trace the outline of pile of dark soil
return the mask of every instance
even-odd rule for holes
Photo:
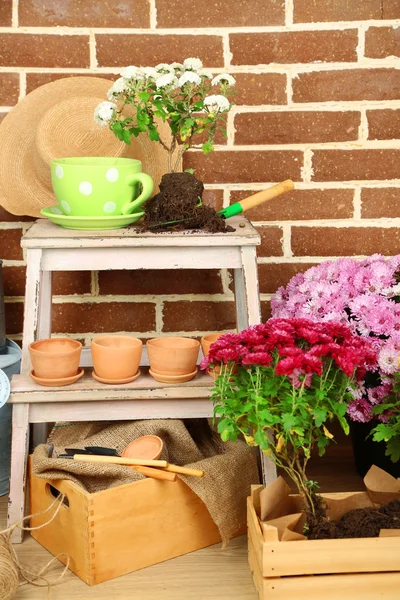
[[[400,500],[396,499],[378,508],[366,508],[354,509],[344,514],[339,522],[324,520],[314,527],[309,535],[309,539],[322,539],[355,538],[378,537],[381,529],[400,529]]]
[[[213,233],[233,231],[232,227],[226,225],[225,220],[215,212],[213,208],[199,204],[201,200],[204,188],[203,183],[187,172],[164,174],[160,184],[160,192],[145,203],[145,212],[142,230],[147,231],[175,231],[199,229]],[[172,221],[183,221],[176,223],[169,223]]]

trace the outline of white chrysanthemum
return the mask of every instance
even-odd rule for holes
[[[225,74],[220,74],[214,77],[212,81],[212,86],[216,85],[221,82],[227,83],[230,86],[234,86],[236,82],[235,78],[229,74],[223,73]]]
[[[186,58],[183,63],[183,67],[187,70],[197,71],[201,69],[202,69],[203,65],[201,60],[198,58]]]
[[[157,89],[168,87],[176,88],[178,85],[178,80],[177,78],[174,74],[168,73],[164,74],[162,74],[156,81],[156,85]]]
[[[178,62],[172,62],[170,66],[174,69],[179,70],[183,70],[183,64]]]
[[[213,79],[213,74],[211,72],[207,71],[203,71],[199,72],[199,74],[201,77],[205,77],[209,79]]]
[[[123,77],[119,77],[121,78],[117,79],[107,93],[107,97],[110,101],[119,97],[124,91],[128,89],[127,81],[128,80]]]
[[[156,66],[155,68],[157,72],[162,72],[174,74],[174,68],[172,65],[165,63],[161,63],[157,65]]]
[[[139,69],[138,68],[138,67],[132,65],[124,68],[120,71],[120,75],[124,78],[126,79],[130,79],[134,77],[137,73]]]
[[[97,106],[94,112],[94,119],[96,123],[103,126],[107,124],[114,117],[117,105],[111,102],[103,101]]]
[[[197,85],[201,83],[201,79],[200,76],[192,71],[185,71],[180,77],[178,82],[181,87],[187,83],[189,82]]]
[[[162,75],[153,67],[142,67],[139,72],[144,75],[147,79],[151,78],[156,79]]]
[[[215,95],[207,96],[204,100],[204,104],[210,112],[221,112],[229,110],[230,104],[227,98],[219,94]]]

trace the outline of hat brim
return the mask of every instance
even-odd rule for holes
[[[94,109],[100,100],[104,100],[111,81],[102,78],[83,76],[62,79],[43,85],[26,96],[3,120],[0,126],[0,205],[14,215],[40,216],[40,209],[54,205],[55,199],[51,186],[50,169],[50,160],[73,155],[78,156],[99,155],[95,151],[69,152],[64,140],[61,151],[57,152],[57,143],[51,144],[51,150],[42,173],[37,172],[37,132],[42,119],[53,107],[69,98],[76,98],[76,110],[80,112],[80,121],[89,123],[92,129]],[[159,143],[150,141],[146,134],[142,134],[137,138],[133,138],[129,146],[117,141],[107,127],[98,127],[102,132],[96,135],[109,136],[109,151],[103,155],[121,155],[141,160],[143,172],[148,173],[155,182],[155,194],[162,175],[168,171],[168,153]],[[167,124],[159,123],[159,129],[164,140],[170,138],[170,130]],[[56,141],[59,134],[56,126],[53,134]],[[86,99],[79,104],[79,98]]]

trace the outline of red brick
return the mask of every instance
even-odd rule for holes
[[[175,302],[164,302],[163,313],[163,331],[168,332],[191,331],[201,331],[210,332],[235,328],[236,324],[236,319],[235,306],[233,302],[189,301],[179,301]]]
[[[0,222],[14,222],[33,221],[37,219],[34,217],[26,216],[14,215],[5,210],[1,205],[0,208]]]
[[[114,27],[137,28],[150,26],[150,13],[148,0],[118,0],[118,2],[111,2],[107,0],[81,0],[64,3],[52,0],[40,0],[40,3],[35,0],[19,0],[19,25],[24,26],[40,26],[49,27],[53,26],[84,27],[95,27],[110,28]]]
[[[271,304],[270,306],[270,301],[261,301],[261,318],[262,322],[266,322],[272,315]]]
[[[218,36],[198,35],[173,35],[163,36],[143,34],[124,34],[118,35],[96,34],[97,56],[99,66],[113,66],[120,67],[132,64],[137,64],[141,66],[154,66],[158,63],[165,62],[183,61],[187,56],[192,56],[195,48],[195,55],[200,58],[206,67],[219,67],[224,65],[223,56],[222,37]]]
[[[366,69],[357,69],[325,71],[318,71],[307,73],[300,73],[293,81],[293,102],[355,101],[366,100],[391,100],[400,98],[400,69],[386,68],[368,68]]]
[[[336,219],[349,218],[353,216],[353,190],[347,189],[321,189],[303,190],[297,189],[246,212],[246,216],[251,220],[255,221],[259,220],[272,221],[325,219]],[[230,198],[231,203],[241,200],[246,197],[251,195],[255,191],[247,190],[241,190],[239,191],[232,191]]]
[[[235,137],[235,144],[275,144],[316,143],[354,140],[358,139],[358,128],[360,124],[360,113],[355,111],[325,111],[286,111],[284,112],[265,112],[243,113],[235,116],[234,125],[236,130]]]
[[[365,56],[372,58],[385,58],[391,56],[395,56],[400,57],[400,29],[397,27],[371,27],[366,31],[365,46]],[[400,15],[400,9],[399,11],[399,17]]]
[[[12,0],[1,0],[0,5],[0,26],[5,27],[11,26],[12,22]]]
[[[19,228],[15,229],[8,229],[0,230],[0,258],[8,260],[18,260],[23,258],[20,243],[22,233],[22,229]]]
[[[276,263],[274,264],[260,264],[258,267],[260,293],[274,294],[280,286],[286,286],[292,277],[298,273],[303,273],[308,269],[314,265],[314,263]]]
[[[74,67],[89,67],[89,35],[64,35],[42,34],[2,33],[0,36],[0,63],[2,66],[37,67],[51,67],[55,68]]]
[[[189,270],[177,270],[170,270],[108,271],[99,271],[99,284],[100,294],[136,295],[147,294],[217,294],[223,292],[219,271],[214,269],[207,270],[203,269]]]
[[[53,273],[53,294],[56,295],[89,294],[91,291],[91,271],[60,271]]]
[[[22,333],[23,329],[24,309],[24,305],[21,301],[17,303],[5,303],[5,311],[6,333],[8,335],[10,335]]]
[[[361,196],[362,202],[361,216],[364,218],[400,218],[400,188],[364,188]]]
[[[188,152],[184,157],[184,168],[196,168],[196,176],[206,183],[246,183],[274,181],[281,181],[289,177],[296,181],[301,180],[301,169],[303,161],[303,153],[299,151],[224,151],[220,150],[206,156],[199,152]]]
[[[330,31],[314,31],[267,33],[236,33],[230,34],[230,48],[232,55],[232,65],[252,65],[276,63],[299,63],[322,62],[347,62],[357,60],[356,50],[358,41],[357,30]]]
[[[53,305],[53,331],[57,333],[118,332],[146,332],[155,330],[155,305],[151,303],[142,303],[102,302],[100,303],[66,303]]]
[[[261,237],[261,244],[257,248],[257,256],[283,256],[282,243],[283,233],[281,227],[266,226],[258,227],[257,230]]]
[[[400,6],[397,0],[365,0],[355,1],[321,0],[310,2],[310,0],[295,0],[294,5],[294,23],[318,22],[363,20],[378,19],[394,19],[400,17]]]
[[[312,160],[312,164],[314,172],[313,179],[319,181],[379,180],[395,179],[400,177],[400,149],[382,149],[380,150],[315,150]]]
[[[399,228],[383,228],[345,227],[341,228],[329,227],[293,227],[291,241],[292,251],[295,256],[342,256],[369,255],[375,253],[391,256],[399,253]]]
[[[2,271],[3,275],[4,293],[5,296],[25,296],[25,278],[26,268],[23,266],[3,266]]]
[[[38,87],[57,80],[69,77],[73,77],[82,76],[83,74],[77,72],[73,73],[27,73],[26,77],[27,81],[27,93],[29,93]],[[99,77],[107,79],[111,81],[115,81],[119,76],[115,74],[105,73],[84,73],[85,77]]]
[[[11,106],[15,105],[18,101],[19,91],[19,75],[16,73],[0,73],[0,105],[5,106]]]
[[[383,110],[373,110],[367,111],[368,126],[369,134],[369,139],[400,139],[400,109],[387,109]]]
[[[236,81],[235,91],[238,93],[234,96],[233,100],[236,105],[275,105],[286,104],[287,99],[286,92],[286,88],[287,84],[286,75],[278,73],[264,73],[260,74],[252,73],[234,73]]]
[[[218,0],[218,2],[207,2],[206,6],[202,3],[190,0],[157,0],[157,28],[220,27],[257,26],[280,25],[285,24],[285,4],[283,0],[264,3],[257,0],[246,0],[246,2],[231,2],[227,0]]]

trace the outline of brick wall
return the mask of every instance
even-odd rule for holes
[[[268,316],[270,295],[296,272],[331,257],[381,252],[388,255],[400,252],[400,4],[399,0],[247,0],[243,2],[225,0],[196,2],[189,0],[82,0],[74,2],[47,0],[0,0],[0,117],[31,89],[57,78],[90,73],[112,78],[119,68],[130,64],[151,65],[197,55],[212,72],[231,72],[237,79],[237,105],[228,117],[228,141],[207,158],[195,150],[188,154],[185,167],[193,166],[205,181],[209,199],[218,208],[290,176],[296,182],[297,191],[248,213],[263,237],[258,258],[263,315]],[[234,326],[233,298],[229,272],[202,271],[177,273],[131,272],[57,274],[54,283],[54,331],[89,340],[93,332],[129,330],[145,338],[160,332],[200,333]],[[30,225],[30,220],[11,216],[0,208],[0,258],[4,258],[8,334],[18,339],[22,328],[25,263],[19,245],[20,234]]]

